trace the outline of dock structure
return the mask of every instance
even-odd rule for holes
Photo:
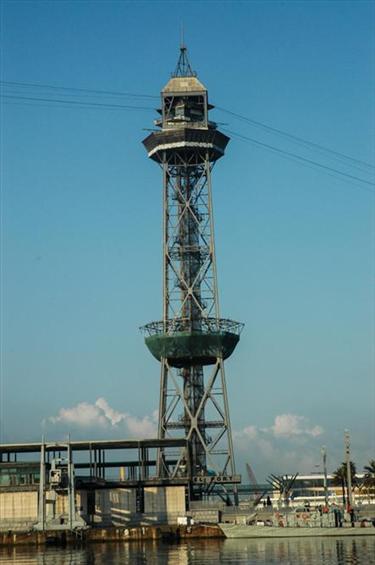
[[[188,488],[190,483],[190,460],[187,456],[185,469],[177,465],[180,452],[189,453],[188,443],[184,438],[170,439],[80,441],[0,444],[0,529],[20,530],[31,529],[42,531],[55,530],[78,530],[93,526],[114,526],[132,524],[176,522],[177,517],[185,514]],[[165,455],[165,473],[161,478],[157,472],[157,453],[161,448]]]
[[[279,537],[335,535],[373,535],[374,528],[359,529],[374,512],[374,505],[356,507],[356,528],[351,529],[347,519],[346,528],[324,527],[319,522],[324,518],[316,510],[269,507],[254,507],[254,503],[242,501],[238,506],[227,506],[225,499],[192,500],[190,493],[194,478],[191,474],[191,458],[187,456],[185,469],[179,463],[180,453],[190,454],[189,441],[183,438],[169,439],[79,441],[0,444],[0,544],[45,543],[52,537],[63,542],[79,539],[89,541],[121,541],[135,539],[152,539],[226,536],[231,537]],[[259,488],[273,490],[270,485],[239,485],[239,491],[246,499]],[[276,520],[276,527],[247,526],[249,519],[256,515],[256,520]],[[158,453],[161,448],[164,454],[165,468],[164,477],[158,474]],[[302,520],[302,527],[306,521],[314,530],[305,527],[302,532],[295,533],[296,519]],[[224,525],[217,529],[219,523]]]

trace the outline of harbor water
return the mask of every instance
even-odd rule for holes
[[[374,537],[344,538],[298,539],[230,539],[190,540],[186,543],[143,542],[93,544],[78,548],[40,547],[19,546],[0,548],[0,564],[47,565],[80,565],[103,564],[108,565],[129,564],[140,565],[147,564],[192,565],[216,564],[220,563],[262,565],[375,565],[375,541]]]

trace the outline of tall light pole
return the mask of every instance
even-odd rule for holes
[[[327,475],[327,456],[326,447],[322,446],[321,452],[323,464],[324,484],[324,489],[325,507],[328,507],[328,496]]]
[[[345,430],[344,436],[345,448],[345,456],[347,476],[347,505],[348,509],[352,507],[352,490],[351,477],[350,444],[350,438],[349,431]]]

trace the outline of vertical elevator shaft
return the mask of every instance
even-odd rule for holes
[[[203,306],[201,298],[201,280],[200,273],[202,266],[199,226],[200,221],[198,204],[199,196],[197,181],[200,177],[198,166],[185,166],[178,167],[178,185],[181,197],[179,208],[179,214],[182,219],[179,224],[178,242],[180,250],[181,293],[182,316],[189,331],[200,333],[202,326],[202,312]],[[202,365],[196,364],[191,364],[180,369],[180,374],[183,381],[183,391],[186,407],[184,411],[185,433],[188,437],[191,425],[191,415],[195,416],[204,394],[204,377]],[[206,454],[195,429],[191,433],[191,450],[196,472],[204,472],[206,468]],[[198,422],[198,429],[202,437],[205,438],[204,413],[204,408],[199,415]]]

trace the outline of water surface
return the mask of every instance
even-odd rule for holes
[[[375,565],[375,537],[353,538],[287,539],[265,539],[191,540],[185,543],[139,542],[92,544],[81,548],[29,547],[0,548],[0,564],[53,565],[132,564],[136,565],[162,564],[175,565],[232,564],[273,565]]]

